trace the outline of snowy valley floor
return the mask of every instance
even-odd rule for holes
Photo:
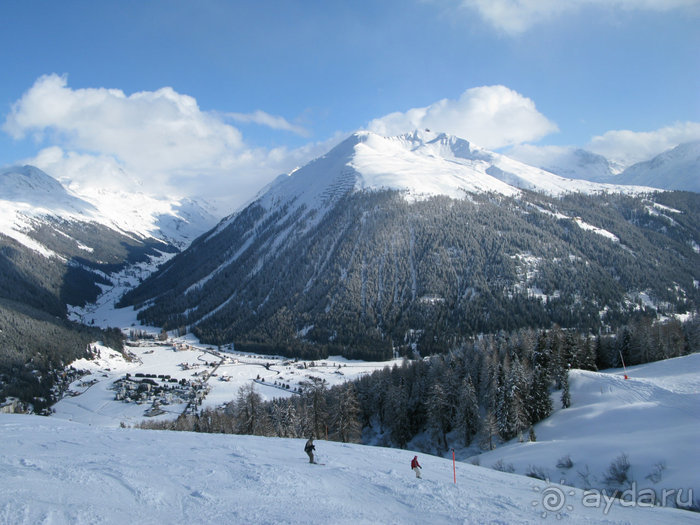
[[[457,464],[457,484],[453,482],[452,461],[420,454],[424,480],[416,479],[408,466],[413,453],[409,451],[318,441],[317,451],[324,465],[310,465],[303,452],[303,440],[185,433],[94,426],[52,418],[0,414],[0,524],[190,523],[300,524],[425,523],[531,523],[556,522],[561,517],[565,523],[624,523],[665,524],[700,523],[699,514],[667,508],[622,507],[616,502],[607,509],[604,500],[598,508],[583,504],[582,491],[462,463]]]

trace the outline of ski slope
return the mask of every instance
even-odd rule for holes
[[[551,480],[582,488],[594,487],[610,491],[614,488],[606,482],[606,473],[611,463],[622,454],[626,454],[630,463],[629,482],[623,488],[630,488],[633,482],[637,490],[650,489],[661,495],[664,490],[683,490],[682,501],[687,503],[689,491],[693,491],[694,499],[700,501],[700,476],[697,470],[700,460],[698,441],[700,434],[700,353],[632,367],[625,370],[613,370],[601,372],[574,370],[570,372],[571,408],[561,409],[560,392],[555,393],[552,399],[556,411],[548,418],[535,426],[537,442],[513,442],[495,450],[478,456],[479,465],[490,467],[497,463],[512,467],[516,473],[523,474],[534,467],[538,468]],[[568,455],[574,465],[569,468],[557,468],[558,461]],[[700,524],[700,515],[695,516]]]
[[[451,460],[419,454],[423,470],[423,480],[416,479],[408,464],[415,453],[410,451],[317,441],[317,452],[324,465],[310,465],[303,450],[305,440],[96,427],[58,419],[35,416],[0,414],[0,523],[14,525],[44,523],[53,525],[147,523],[190,524],[194,523],[303,524],[479,523],[538,524],[561,517],[566,523],[647,524],[698,523],[698,514],[674,509],[626,507],[614,504],[607,509],[583,506],[581,491],[550,485],[540,481],[462,463],[457,465],[455,485]],[[554,507],[549,498],[560,491],[565,498],[565,505]]]

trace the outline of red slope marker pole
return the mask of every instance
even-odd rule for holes
[[[626,373],[626,368],[623,357],[620,350],[620,352],[619,352],[624,372],[624,379],[627,380],[628,378],[627,371]]]
[[[453,461],[453,474],[454,484],[456,484],[456,468],[455,457],[455,453],[454,449],[452,449]]]

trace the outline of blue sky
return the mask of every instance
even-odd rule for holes
[[[347,134],[362,128],[392,135],[425,125],[455,134],[493,150],[518,152],[577,146],[590,149],[629,165],[682,142],[700,139],[700,0],[534,0],[214,1],[3,1],[0,5],[0,61],[3,71],[0,93],[0,166],[30,161],[60,179],[83,183],[126,185],[140,179],[149,191],[192,193],[203,187],[234,194],[231,203],[242,201],[268,180],[322,153]]]

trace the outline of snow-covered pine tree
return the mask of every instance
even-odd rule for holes
[[[318,439],[326,436],[327,425],[329,420],[326,399],[326,388],[327,384],[326,380],[312,376],[309,383],[304,384],[304,396],[307,402],[311,423],[311,429],[314,436]]]
[[[549,391],[550,385],[549,375],[545,368],[539,365],[535,365],[532,378],[528,400],[528,407],[532,424],[536,423],[546,418],[551,414],[553,408]]]
[[[465,446],[469,445],[479,429],[479,408],[477,396],[470,376],[467,375],[463,380],[461,385],[458,405],[454,425],[462,439]]]
[[[562,393],[561,397],[562,407],[565,409],[570,407],[571,403],[569,388],[569,373],[567,369],[562,377]]]
[[[398,384],[390,386],[387,394],[387,398],[384,407],[384,418],[388,430],[392,440],[400,448],[404,448],[411,437],[411,424],[408,415],[408,394],[405,382],[402,378]]]
[[[510,370],[510,377],[508,381],[510,390],[510,402],[511,406],[510,411],[513,419],[512,424],[514,434],[519,436],[522,441],[522,432],[530,426],[530,418],[527,401],[529,389],[527,373],[524,368],[517,355],[515,355]]]
[[[361,426],[358,418],[359,410],[359,406],[355,392],[355,388],[350,382],[342,387],[339,393],[336,410],[331,421],[337,435],[341,442],[354,442],[358,440],[361,432]]]
[[[440,383],[435,383],[432,387],[427,402],[427,408],[428,426],[434,436],[444,451],[448,450],[447,439],[446,435],[450,430],[450,408],[448,400],[444,390]]]
[[[482,420],[481,426],[482,430],[482,448],[486,448],[488,450],[494,450],[495,448],[499,433],[498,425],[495,414],[489,410],[485,415]]]
[[[235,406],[236,432],[240,434],[255,435],[264,435],[269,426],[266,415],[263,409],[261,396],[255,390],[253,382],[240,387]]]

